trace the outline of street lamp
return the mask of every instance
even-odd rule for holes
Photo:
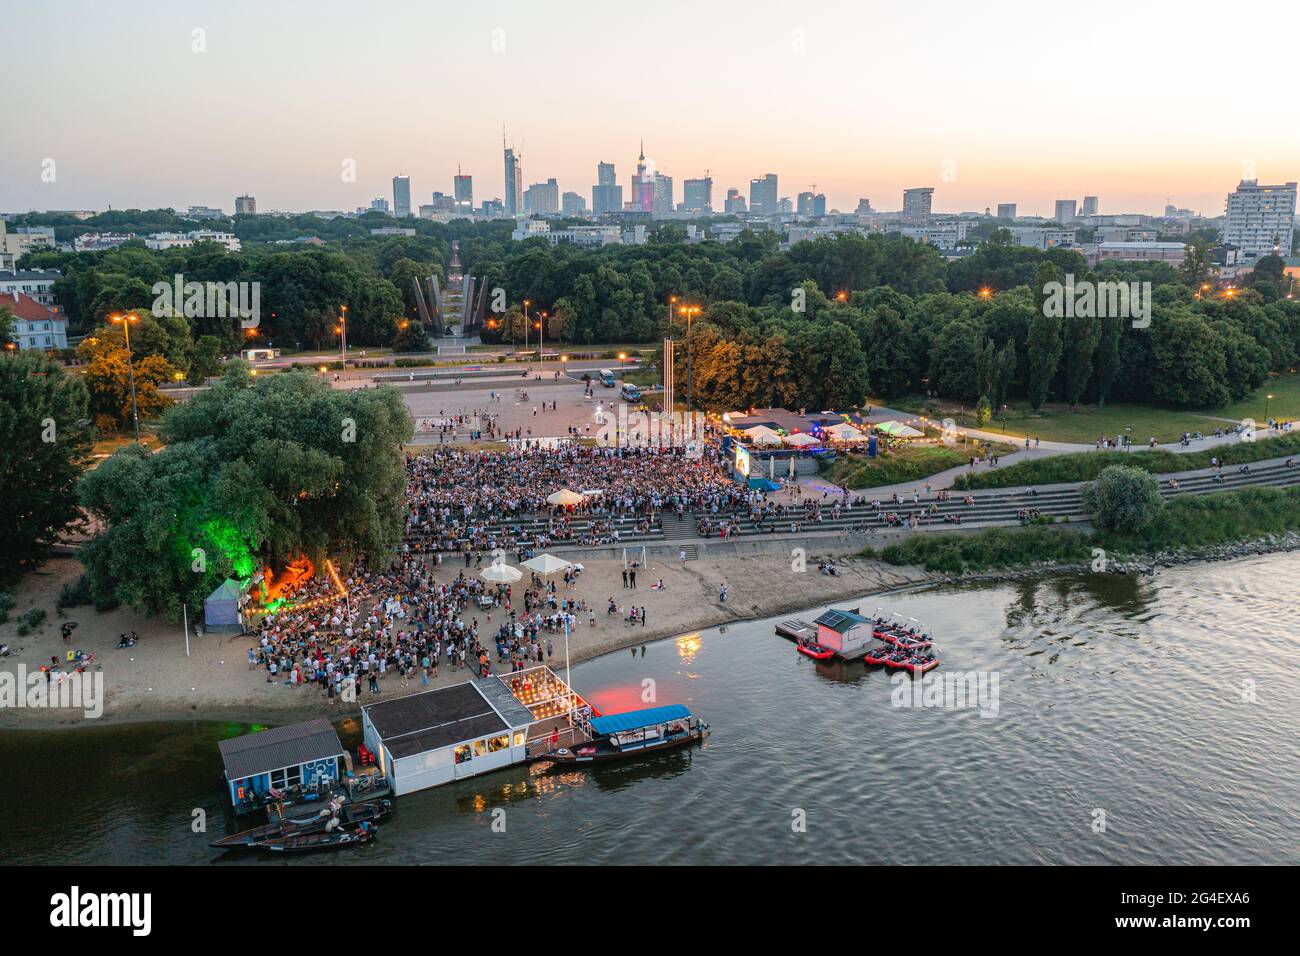
[[[341,347],[341,360],[346,368],[346,337],[347,305],[340,305],[341,313],[339,327]]]
[[[528,299],[523,299],[523,316],[524,336],[525,340],[524,344],[526,355],[528,352],[528,333],[530,321],[529,308],[532,301]],[[529,368],[531,365],[531,360],[529,355]]]
[[[123,326],[128,363],[129,382],[135,438],[138,446],[141,444],[138,410],[134,380],[133,365],[129,336],[129,329],[130,323],[139,321],[139,317],[132,312],[125,315],[116,314],[110,315],[110,320]]]
[[[688,416],[692,408],[693,400],[692,357],[692,350],[690,330],[693,317],[701,312],[701,308],[697,306],[683,306],[679,312],[686,317],[687,323],[688,375],[688,387],[687,410]]]
[[[539,319],[536,326],[539,332],[539,363],[544,362],[544,322],[548,315],[544,310],[539,313]]]
[[[1266,398],[1265,415],[1266,423],[1270,423],[1269,414],[1269,405],[1274,396],[1271,394],[1267,394]],[[1269,424],[1269,428],[1271,431],[1271,424]]]

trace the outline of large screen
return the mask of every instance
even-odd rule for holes
[[[751,461],[749,450],[741,445],[737,444],[736,449],[735,466],[737,471],[746,478],[750,477]]]

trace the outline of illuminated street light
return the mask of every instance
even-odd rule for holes
[[[123,326],[128,363],[129,382],[135,438],[138,445],[141,444],[139,424],[139,420],[133,369],[133,363],[129,338],[129,327],[132,322],[138,322],[140,318],[134,313],[127,313],[126,315],[114,314],[110,316],[110,320]]]

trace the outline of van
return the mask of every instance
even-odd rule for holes
[[[639,387],[633,384],[626,383],[622,386],[620,394],[623,400],[627,402],[638,402],[641,398],[641,393]]]
[[[598,374],[601,382],[605,387],[612,388],[616,386],[616,380],[613,371],[609,369],[601,369]]]

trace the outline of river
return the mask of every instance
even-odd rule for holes
[[[943,664],[931,676],[982,673],[992,697],[963,706],[923,706],[887,672],[859,665],[819,666],[773,633],[772,620],[737,624],[613,654],[573,667],[574,686],[605,712],[642,707],[643,681],[653,680],[657,703],[685,702],[713,726],[706,745],[639,763],[569,773],[518,767],[403,798],[373,844],[353,850],[295,859],[294,863],[833,863],[1280,864],[1300,861],[1300,651],[1289,589],[1300,579],[1300,553],[1240,561],[1177,567],[1143,579],[1090,574],[915,591],[880,601],[840,601],[838,607],[886,605],[933,627]],[[216,740],[248,730],[248,725],[177,721],[68,731],[0,733],[0,791],[7,818],[0,832],[0,854],[8,863],[265,863],[262,858],[218,853],[207,842],[226,829]],[[357,733],[356,721],[344,721],[345,739]]]

